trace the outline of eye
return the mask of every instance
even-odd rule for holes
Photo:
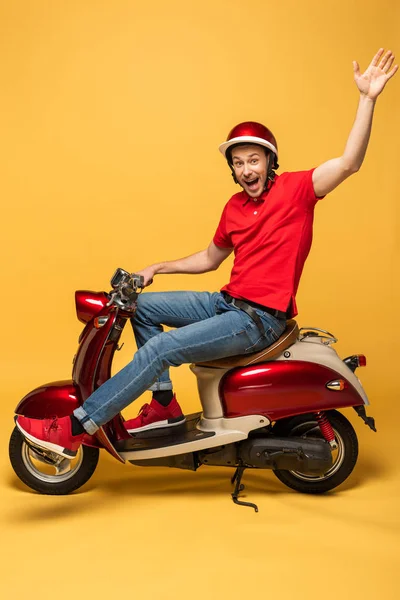
[[[258,159],[252,159],[252,164],[257,164],[258,163]]]

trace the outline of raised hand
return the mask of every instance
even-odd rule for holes
[[[394,76],[398,69],[398,65],[395,65],[391,70],[391,67],[395,58],[394,54],[389,50],[385,53],[384,49],[381,47],[374,57],[365,72],[361,75],[359,66],[357,62],[353,61],[354,78],[357,86],[360,92],[371,99],[376,99],[380,93],[381,93],[389,79]]]

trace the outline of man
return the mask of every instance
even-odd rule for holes
[[[138,350],[131,362],[92,394],[72,415],[58,419],[37,420],[19,416],[16,423],[24,436],[43,447],[68,458],[74,457],[87,431],[90,435],[149,388],[154,395],[150,405],[143,405],[138,417],[124,423],[129,433],[181,424],[185,419],[173,393],[168,368],[189,362],[197,362],[258,351],[274,343],[285,329],[286,319],[297,315],[295,297],[304,263],[311,247],[313,214],[315,204],[361,167],[367,149],[376,99],[397,69],[392,52],[381,48],[362,76],[357,63],[353,62],[354,76],[360,95],[358,110],[343,155],[308,171],[276,175],[278,155],[276,140],[265,126],[251,122],[243,123],[235,127],[220,148],[227,160],[235,180],[244,190],[234,195],[225,206],[215,236],[207,249],[180,260],[151,265],[140,272],[147,286],[158,273],[202,273],[217,269],[233,250],[235,258],[230,281],[220,292],[185,292],[145,293],[140,296],[133,324]],[[177,328],[163,333],[162,324]]]

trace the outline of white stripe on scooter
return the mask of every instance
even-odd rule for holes
[[[146,430],[148,430],[160,428],[171,427],[183,424],[186,420],[186,418],[174,423],[168,423],[168,420],[158,421],[152,424],[151,424],[137,428],[128,429],[127,431],[134,434],[134,433]]]
[[[265,427],[270,424],[269,419],[262,415],[247,415],[242,417],[225,418],[217,419],[204,419],[203,417],[197,425],[199,432],[204,431],[215,432],[214,436],[193,440],[189,442],[145,450],[134,450],[124,451],[120,453],[122,458],[129,461],[134,460],[142,460],[150,458],[157,458],[181,454],[214,447],[239,441],[247,438],[250,431]]]

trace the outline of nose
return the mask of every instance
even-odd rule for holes
[[[251,165],[247,163],[244,164],[243,175],[246,177],[252,173]]]

